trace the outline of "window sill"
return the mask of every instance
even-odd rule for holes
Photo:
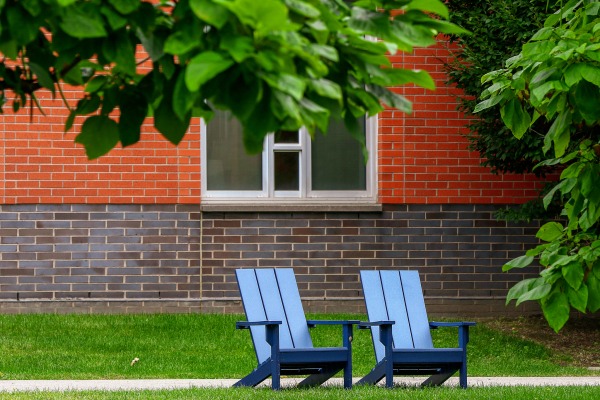
[[[287,202],[283,201],[259,203],[252,201],[228,202],[208,202],[204,201],[200,206],[201,211],[206,212],[378,212],[382,211],[382,205],[377,203],[357,202],[323,201],[319,202]]]

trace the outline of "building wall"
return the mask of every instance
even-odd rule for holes
[[[358,275],[361,268],[419,269],[425,295],[433,313],[481,315],[503,314],[524,310],[504,307],[505,292],[516,282],[536,272],[532,269],[502,274],[501,265],[535,245],[535,226],[516,226],[496,221],[492,214],[495,207],[484,205],[388,205],[381,213],[203,213],[195,205],[3,205],[0,214],[0,312],[55,311],[160,311],[179,310],[212,312],[241,311],[233,270],[245,267],[292,267],[296,273],[302,297],[310,311],[364,311]]]
[[[497,175],[491,174],[489,169],[481,166],[479,154],[468,150],[466,119],[457,109],[457,95],[460,91],[445,84],[444,62],[451,59],[451,52],[458,49],[445,42],[440,42],[437,46],[425,49],[418,49],[412,54],[401,54],[391,57],[394,67],[427,70],[436,82],[436,90],[432,91],[409,85],[394,90],[413,102],[413,113],[408,115],[396,110],[388,110],[380,116],[379,157],[380,202],[389,204],[518,204],[535,197],[543,184],[533,177],[513,174]]]
[[[52,100],[49,93],[40,93],[40,102],[44,108],[46,116],[36,112],[31,118],[25,111],[15,115],[7,113],[0,116],[0,200],[0,204],[199,204],[200,197],[200,122],[196,120],[179,146],[172,145],[153,129],[151,118],[143,128],[140,143],[124,149],[117,147],[110,154],[89,162],[81,145],[73,142],[80,130],[83,119],[79,116],[73,130],[64,134],[64,124],[69,111],[57,100]],[[67,90],[68,97],[75,100],[79,93]]]
[[[450,52],[443,43],[434,48],[417,50],[413,55],[392,56],[394,66],[429,70],[439,86],[435,92],[409,86],[395,89],[415,104],[411,116],[387,109],[380,117],[378,143],[379,202],[383,205],[383,212],[314,212],[310,213],[272,212],[222,213],[201,211],[201,123],[196,119],[179,147],[172,146],[153,129],[151,118],[143,130],[141,143],[125,149],[117,149],[95,161],[87,161],[83,148],[73,142],[83,120],[77,118],[73,131],[62,133],[67,110],[47,93],[38,96],[47,115],[3,114],[0,122],[0,312],[241,311],[233,271],[239,267],[294,267],[307,308],[314,311],[363,311],[358,272],[362,268],[419,268],[426,296],[434,312],[482,314],[513,312],[504,307],[504,296],[509,287],[534,271],[529,270],[503,274],[501,265],[534,245],[535,226],[515,226],[496,221],[491,213],[499,205],[521,203],[535,196],[540,183],[527,176],[493,175],[480,165],[479,156],[467,149],[465,118],[456,110],[455,89],[444,86],[443,62]],[[66,89],[66,97],[74,104],[80,93]]]
[[[181,299],[187,300],[200,297],[200,215],[198,205],[1,205],[0,210],[0,301],[85,299],[86,300]]]

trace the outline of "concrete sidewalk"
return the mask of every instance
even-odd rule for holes
[[[0,392],[41,391],[64,391],[99,390],[103,391],[134,390],[184,389],[195,388],[208,388],[229,387],[237,381],[236,379],[140,379],[138,380],[12,380],[0,381]],[[588,376],[584,377],[468,377],[469,387],[486,386],[600,386],[600,376]],[[403,385],[418,385],[424,378],[396,378],[395,383]],[[282,386],[290,386],[297,383],[299,379],[288,378],[290,379],[282,379]],[[334,378],[327,382],[328,385],[342,386],[342,378]],[[458,378],[451,378],[444,384],[450,386],[458,386]],[[270,381],[266,381],[263,385],[268,385]]]

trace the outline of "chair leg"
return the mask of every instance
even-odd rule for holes
[[[356,385],[374,385],[378,383],[385,375],[385,371],[386,365],[385,361],[382,361],[375,366],[369,373],[358,381]]]
[[[329,368],[323,368],[320,373],[310,375],[299,383],[297,387],[310,387],[319,386],[337,373],[341,368],[337,367],[331,367]]]
[[[280,366],[279,362],[272,362],[271,365],[272,388],[274,390],[279,390],[280,388]]]
[[[421,384],[422,387],[429,386],[440,386],[453,375],[458,370],[455,368],[442,368],[439,373],[431,376],[427,379]]]
[[[460,371],[459,374],[459,379],[460,387],[464,389],[468,388],[467,387],[467,366],[466,359],[461,365]]]
[[[259,366],[253,371],[249,374],[234,384],[233,387],[253,387],[259,384],[269,377],[271,374],[272,369],[270,359]]]

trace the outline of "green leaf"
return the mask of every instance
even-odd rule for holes
[[[275,31],[287,30],[292,28],[288,18],[288,9],[280,0],[262,0],[257,2],[256,0],[236,0],[232,1],[219,1],[219,3],[228,8],[231,12],[235,14],[242,23],[255,29],[255,35],[262,36],[269,34]]]
[[[587,279],[588,295],[588,301],[587,306],[591,313],[600,310],[600,279],[594,274],[589,274]]]
[[[106,83],[107,83],[108,79],[107,77],[103,75],[98,75],[100,76],[96,76],[89,81],[86,85],[84,91],[88,93],[94,93],[100,91]]]
[[[141,127],[147,116],[148,112],[148,105],[145,95],[135,90],[130,89],[121,91],[118,97],[118,102],[120,110],[119,127],[119,135],[122,146],[125,147],[136,143],[140,140]]]
[[[41,1],[37,0],[24,0],[20,2],[24,9],[26,9],[33,17],[40,15],[42,9],[40,5]]]
[[[554,293],[544,300],[541,301],[542,309],[544,316],[553,330],[558,333],[558,332],[569,319],[570,309],[569,301],[566,294],[556,290]]]
[[[595,85],[596,86],[600,86],[600,67],[590,64],[584,64],[583,68],[581,70],[581,74],[584,79],[589,82]]]
[[[109,60],[115,63],[115,68],[116,70],[127,74],[131,76],[135,75],[136,71],[135,46],[131,42],[128,35],[125,30],[121,30],[116,32],[109,38],[103,41],[102,48],[103,55]]]
[[[329,123],[330,111],[323,107],[306,98],[302,98],[299,103],[301,107],[300,109],[300,113],[305,124],[309,131],[313,133],[315,132],[317,128],[324,132],[327,131],[328,123]]]
[[[448,9],[442,1],[436,0],[413,0],[404,8],[407,10],[420,10],[428,12],[434,13],[446,19],[450,18]]]
[[[187,23],[178,25],[178,29],[173,31],[173,33],[166,39],[164,46],[164,52],[175,55],[181,55],[197,48],[201,44],[197,38],[201,36],[201,30],[199,24]]]
[[[544,27],[538,31],[532,36],[530,40],[534,41],[541,40],[545,40],[549,39],[552,35],[554,31],[554,29],[550,27]]]
[[[573,261],[563,266],[561,271],[563,276],[571,288],[575,290],[579,290],[584,278],[584,270],[582,264],[578,261]]]
[[[578,83],[582,78],[582,71],[585,65],[581,63],[575,63],[570,65],[564,70],[564,74],[565,84],[570,87],[571,87]]]
[[[186,69],[185,74],[185,81],[188,88],[191,92],[197,91],[205,83],[220,73],[226,70],[234,64],[233,60],[227,58],[219,53],[208,51],[199,54],[192,59]]]
[[[494,106],[501,102],[506,96],[505,92],[500,93],[502,94],[495,95],[489,98],[478,103],[474,109],[473,108],[473,113],[478,113]]]
[[[187,88],[185,82],[185,78],[184,74],[179,74],[176,81],[174,89],[173,98],[173,109],[175,113],[181,120],[185,120],[187,116],[192,109],[195,103],[198,94],[190,92]]]
[[[217,28],[222,28],[228,20],[229,14],[228,10],[223,6],[211,0],[190,0],[190,7],[195,15],[200,19],[207,23],[216,27]]]
[[[540,227],[535,237],[548,242],[551,242],[563,236],[564,234],[564,228],[561,223],[553,222],[549,222]]]
[[[107,116],[101,115],[87,118],[82,127],[81,133],[75,137],[75,142],[81,144],[85,147],[86,154],[89,159],[95,159],[106,154],[118,144],[119,140],[119,131],[118,124]]]
[[[178,117],[173,110],[171,96],[165,96],[154,113],[154,125],[158,131],[162,133],[164,137],[174,144],[177,145],[183,138],[188,129],[191,117],[191,111],[183,120]]]
[[[55,92],[54,80],[48,71],[42,67],[37,64],[33,63],[29,63],[29,67],[32,72],[37,76],[38,81],[41,86],[49,90],[54,94]]]
[[[545,283],[537,281],[531,286],[530,290],[522,294],[517,300],[515,306],[519,305],[525,301],[530,301],[539,300],[544,298],[550,293],[552,289],[552,285]]]
[[[249,57],[253,55],[256,51],[253,40],[249,37],[244,36],[228,35],[223,34],[220,46],[221,49],[226,51],[238,64],[245,60]]]
[[[556,192],[562,188],[569,181],[565,180],[562,180],[562,181],[553,187],[543,198],[543,204],[545,209],[549,209],[548,208]]]
[[[578,290],[575,290],[570,287],[567,288],[567,295],[570,303],[572,307],[585,314],[586,310],[588,301],[588,287],[583,283]]]
[[[534,257],[526,255],[524,255],[516,258],[510,261],[503,266],[502,270],[505,272],[510,270],[514,268],[522,268],[526,267],[532,263],[534,259]]]
[[[10,34],[16,41],[18,45],[24,45],[34,41],[40,32],[40,26],[36,23],[36,19],[32,18],[30,14],[26,12],[16,4],[6,8],[6,16],[10,33]]]
[[[112,8],[104,5],[101,9],[102,14],[103,14],[112,30],[115,31],[120,29],[124,27],[128,24],[129,20],[118,12]]]
[[[82,99],[78,101],[75,111],[78,115],[85,115],[94,112],[99,108],[101,101],[100,97],[96,94],[91,94],[91,95]]]
[[[337,62],[339,61],[339,55],[337,49],[333,47],[325,45],[320,45],[314,44],[309,46],[308,50],[313,54],[317,55],[330,61]]]
[[[279,91],[273,91],[274,98],[273,96],[274,103],[272,106],[275,114],[281,119],[290,118],[294,120],[299,122],[301,119],[300,110],[296,101],[290,96],[286,94]]]
[[[382,81],[377,83],[383,86],[397,86],[411,83],[430,90],[435,90],[436,86],[434,81],[427,71],[421,70],[413,70],[390,68],[381,68],[378,66],[373,66],[373,68],[369,69],[369,72],[376,73],[378,78],[381,77]]]
[[[300,100],[304,95],[306,87],[305,81],[298,77],[294,75],[283,73],[278,74],[264,74],[260,76],[272,87],[290,95],[296,100]]]
[[[65,12],[60,27],[69,35],[78,39],[106,37],[107,34],[100,14],[87,14],[83,12],[78,8],[69,7],[65,9]]]
[[[139,38],[145,50],[153,61],[158,61],[164,54],[164,43],[166,39],[166,35],[163,35],[159,32],[153,31],[145,32],[139,28],[136,30],[136,34]]]
[[[138,9],[140,5],[140,1],[138,0],[108,0],[111,5],[118,11],[123,14],[128,14]]]
[[[16,41],[14,40],[0,40],[0,52],[8,57],[12,59],[16,59],[18,56],[18,46]]]
[[[111,85],[103,88],[103,96],[102,101],[101,114],[107,115],[111,113],[116,107],[118,105],[120,93],[121,91],[118,85]]]
[[[506,305],[508,305],[511,300],[520,298],[524,294],[528,292],[533,288],[543,284],[544,283],[543,278],[531,278],[527,279],[521,281],[516,284],[508,291],[506,299]]]
[[[384,87],[377,85],[367,85],[367,89],[384,103],[391,107],[399,110],[408,114],[412,113],[412,103],[403,96],[396,93]]]
[[[521,104],[518,99],[514,97],[501,107],[501,116],[504,123],[511,131],[516,138],[520,139],[527,131],[531,123],[531,118],[529,113],[525,112]]]
[[[313,90],[318,94],[324,97],[330,98],[336,100],[342,100],[342,89],[338,84],[333,82],[326,79],[319,79],[317,80],[312,80],[309,84],[312,90]]]
[[[555,155],[557,158],[563,156],[568,145],[570,141],[570,131],[569,131],[572,118],[571,111],[565,110],[561,112],[552,124],[546,136],[550,140],[554,141],[555,151]]]
[[[534,257],[538,255],[548,248],[549,244],[541,244],[543,245],[539,245],[534,248],[527,251],[526,254],[528,256]]]
[[[298,0],[284,0],[285,4],[294,12],[305,17],[310,18],[316,18],[320,16],[320,11],[316,8],[310,4],[304,1]]]
[[[592,125],[600,120],[600,107],[597,106],[600,104],[600,88],[597,86],[584,80],[579,82],[575,89],[573,99],[577,110],[590,126]]]

